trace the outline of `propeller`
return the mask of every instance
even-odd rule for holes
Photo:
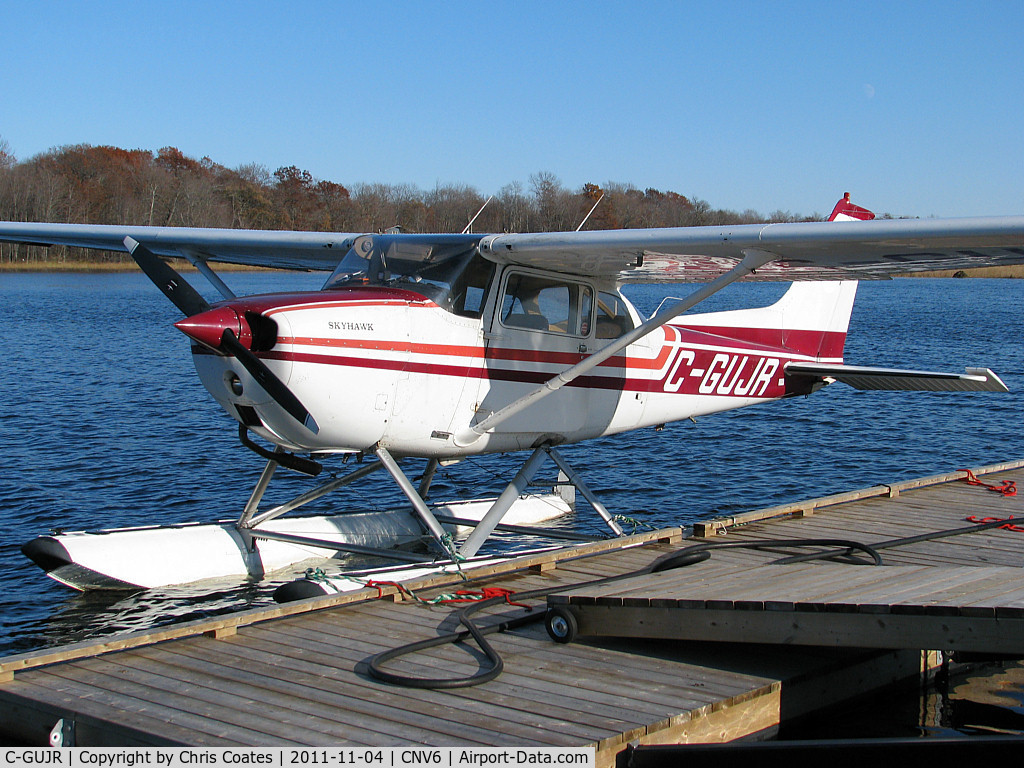
[[[187,316],[191,316],[204,312],[210,308],[209,303],[175,270],[153,252],[129,236],[124,239],[124,243],[133,258],[142,270],[175,306]]]
[[[295,395],[239,338],[240,334],[249,341],[253,338],[252,324],[247,318],[243,321],[234,309],[225,306],[214,308],[174,269],[149,249],[133,238],[125,237],[124,243],[134,260],[157,287],[186,315],[186,319],[174,324],[177,328],[194,340],[223,354],[237,359],[267,394],[294,419],[315,435],[320,431],[316,421]]]

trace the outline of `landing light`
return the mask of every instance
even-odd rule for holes
[[[243,393],[243,386],[241,381],[237,374],[232,371],[227,373],[225,376],[225,381],[230,392],[236,396],[241,396]]]

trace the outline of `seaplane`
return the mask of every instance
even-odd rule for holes
[[[219,578],[257,579],[317,559],[357,552],[418,568],[442,567],[489,556],[484,548],[496,531],[549,531],[543,523],[569,512],[578,491],[614,537],[624,533],[620,524],[559,449],[564,445],[814,392],[835,382],[869,390],[1008,391],[997,375],[987,368],[967,368],[962,374],[846,365],[843,350],[858,281],[931,270],[1024,263],[1024,216],[947,219],[879,219],[846,196],[837,203],[828,221],[634,230],[480,234],[336,233],[0,222],[0,241],[127,252],[183,315],[175,324],[190,344],[194,365],[204,387],[234,422],[240,441],[266,462],[261,477],[236,520],[42,535],[24,545],[23,552],[52,578],[78,590],[153,588]],[[461,503],[428,503],[430,484],[439,466],[490,453],[525,454],[513,479],[497,497]],[[402,509],[309,516],[290,514],[302,506],[383,469],[410,503]],[[319,291],[236,296],[209,264],[215,262],[329,273]],[[772,306],[701,313],[691,309],[736,281],[783,281],[793,283]],[[622,294],[623,284],[697,283],[690,293],[644,318]],[[331,461],[341,465],[324,481],[283,504],[260,506],[278,469],[318,476]],[[222,298],[210,304],[167,260],[189,261]],[[559,469],[559,484],[548,494],[530,494],[527,488],[547,461]],[[408,473],[413,462],[425,462],[417,476]]]

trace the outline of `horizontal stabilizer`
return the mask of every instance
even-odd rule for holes
[[[861,390],[923,391],[975,391],[1008,392],[1008,388],[992,370],[984,368],[967,368],[965,374],[916,371],[831,364],[792,362],[785,367],[785,375],[820,380],[834,380]]]

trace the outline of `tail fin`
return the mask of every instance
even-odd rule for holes
[[[841,362],[848,327],[857,288],[857,281],[839,281],[835,282],[795,282],[776,303],[767,307],[689,315],[685,315],[674,323],[690,329],[759,344],[784,347],[823,362]]]

